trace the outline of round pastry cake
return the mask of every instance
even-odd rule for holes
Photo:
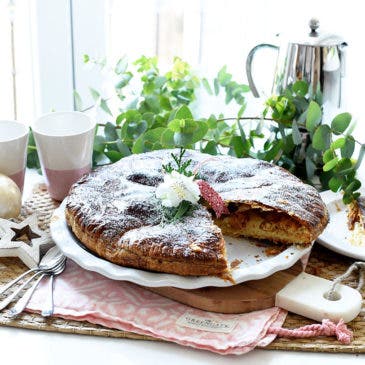
[[[227,213],[218,218],[210,208],[203,204],[198,204],[192,212],[176,221],[164,222],[160,202],[156,197],[156,189],[164,180],[163,166],[171,161],[171,154],[176,150],[161,150],[129,156],[112,165],[100,168],[83,177],[71,188],[66,204],[66,220],[76,237],[90,250],[105,259],[119,265],[154,271],[184,275],[216,275],[229,278],[229,267],[226,257],[224,234],[231,236],[242,236],[286,244],[308,245],[319,236],[328,222],[327,210],[316,189],[306,184],[285,170],[267,162],[249,158],[240,159],[228,156],[213,156],[190,150],[186,151],[184,158],[191,160],[191,169],[198,168],[199,178],[209,183],[222,198],[228,209]]]

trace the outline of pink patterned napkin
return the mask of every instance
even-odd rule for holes
[[[55,307],[54,315],[63,318],[90,322],[108,327],[150,336],[184,345],[207,350],[222,354],[243,354],[258,346],[265,346],[275,339],[275,335],[266,333],[270,326],[276,327],[283,325],[287,312],[276,307],[251,313],[236,315],[211,313],[189,307],[153,293],[137,285],[127,282],[111,280],[96,273],[84,270],[69,259],[66,268],[63,274],[56,278],[54,295]],[[27,307],[28,311],[40,312],[47,292],[46,282],[42,282]],[[187,327],[186,323],[205,328],[210,327],[210,331]],[[224,332],[211,332],[226,326],[232,327]],[[187,322],[181,326],[182,319]]]

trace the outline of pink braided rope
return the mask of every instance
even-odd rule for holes
[[[295,329],[288,329],[280,327],[269,327],[267,334],[275,334],[281,337],[288,337],[303,338],[321,336],[336,336],[338,340],[342,343],[346,344],[350,344],[353,336],[353,331],[349,330],[343,320],[341,319],[337,324],[327,319],[323,319],[322,324],[314,324],[305,326]]]

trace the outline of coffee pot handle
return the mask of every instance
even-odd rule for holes
[[[255,97],[259,97],[260,96],[254,83],[252,76],[252,70],[251,72],[252,66],[252,62],[256,51],[262,48],[271,48],[279,51],[279,47],[274,45],[270,44],[263,43],[258,45],[253,48],[252,48],[247,57],[246,62],[246,72],[249,85],[250,88],[252,92]]]

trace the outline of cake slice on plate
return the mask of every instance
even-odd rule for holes
[[[213,275],[228,276],[229,272],[223,234],[269,240],[277,243],[308,245],[320,235],[328,221],[327,210],[316,189],[303,183],[284,169],[263,161],[247,158],[240,159],[228,156],[212,156],[188,150],[184,158],[191,159],[191,169],[198,169],[199,177],[209,183],[222,198],[227,206],[229,213],[217,218],[212,210],[199,203],[191,213],[176,221],[164,223],[160,206],[155,194],[157,186],[163,182],[164,174],[162,166],[171,161],[171,153],[175,150],[161,150],[147,153],[129,156],[112,165],[101,168],[84,177],[72,187],[66,206],[66,220],[77,238],[90,250],[109,261],[123,266],[182,275]]]

